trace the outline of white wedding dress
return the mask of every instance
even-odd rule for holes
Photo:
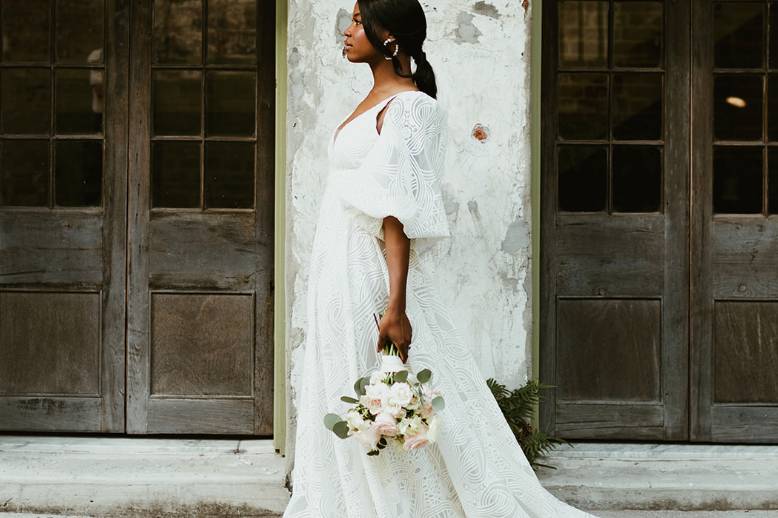
[[[313,244],[308,278],[307,315],[304,358],[296,395],[297,425],[291,499],[283,517],[338,518],[517,518],[592,517],[557,499],[540,484],[502,414],[475,361],[450,318],[446,301],[440,300],[430,280],[434,244],[450,234],[439,185],[445,150],[446,114],[436,100],[421,91],[405,91],[383,100],[333,133],[328,144],[329,168]],[[340,439],[323,425],[323,416],[331,412],[343,414],[348,405],[339,396],[354,395],[352,382],[378,364],[377,330],[373,314],[383,313],[387,304],[389,279],[383,247],[382,219],[389,214],[399,219],[412,243],[406,294],[406,311],[412,327],[412,342],[407,364],[414,373],[426,367],[434,373],[430,385],[443,391],[445,403],[437,442],[408,452],[390,443],[378,456],[368,456],[363,446],[354,438]],[[380,134],[376,128],[376,117],[388,102]]]

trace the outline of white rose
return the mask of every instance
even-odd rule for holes
[[[424,425],[422,421],[420,416],[416,415],[408,418],[403,418],[398,425],[398,430],[404,435],[412,435],[418,433]]]
[[[365,421],[363,417],[358,412],[351,410],[347,412],[348,416],[347,419],[347,423],[350,428],[355,430],[359,430],[363,428]]]
[[[404,382],[399,382],[392,384],[390,389],[391,397],[398,405],[404,406],[408,404],[413,396],[413,392],[408,384]]]
[[[375,385],[379,383],[383,383],[383,379],[385,375],[386,374],[380,371],[376,371],[371,374],[370,379],[370,383],[371,385]]]
[[[367,403],[365,405],[374,416],[382,410],[389,395],[389,387],[383,383],[379,383],[374,385],[368,385],[365,387],[367,399]]]
[[[372,425],[353,434],[353,436],[369,450],[376,449],[378,441],[380,440],[380,435],[377,430],[375,426]]]

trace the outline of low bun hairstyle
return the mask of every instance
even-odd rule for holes
[[[392,54],[377,33],[378,28],[383,28],[389,31],[396,39],[401,51],[412,57],[416,65],[416,71],[409,76],[401,72],[399,61],[392,56],[392,60],[395,72],[402,77],[412,77],[418,88],[430,96],[436,99],[437,89],[434,72],[422,48],[426,35],[427,26],[425,14],[418,0],[357,0],[364,30],[367,37],[374,47],[388,57]]]

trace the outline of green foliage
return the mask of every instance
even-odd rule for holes
[[[560,438],[550,437],[540,430],[535,429],[532,425],[531,418],[534,412],[534,407],[540,400],[540,390],[555,386],[542,384],[535,380],[530,380],[523,386],[513,390],[508,390],[503,384],[499,384],[494,378],[490,378],[486,381],[505,418],[519,443],[527,459],[534,468],[541,466],[556,469],[555,467],[537,462],[538,457],[544,455],[561,443],[571,444],[567,441]]]

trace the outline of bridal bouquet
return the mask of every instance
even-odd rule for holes
[[[439,417],[435,412],[444,409],[444,400],[438,389],[431,389],[427,384],[433,375],[429,369],[424,369],[414,375],[402,361],[393,343],[383,348],[380,368],[369,375],[360,378],[353,384],[357,398],[344,395],[340,400],[353,404],[347,409],[345,420],[339,414],[329,413],[324,416],[324,425],[342,439],[353,436],[368,449],[367,455],[377,455],[391,441],[407,450],[423,447],[437,439]]]

